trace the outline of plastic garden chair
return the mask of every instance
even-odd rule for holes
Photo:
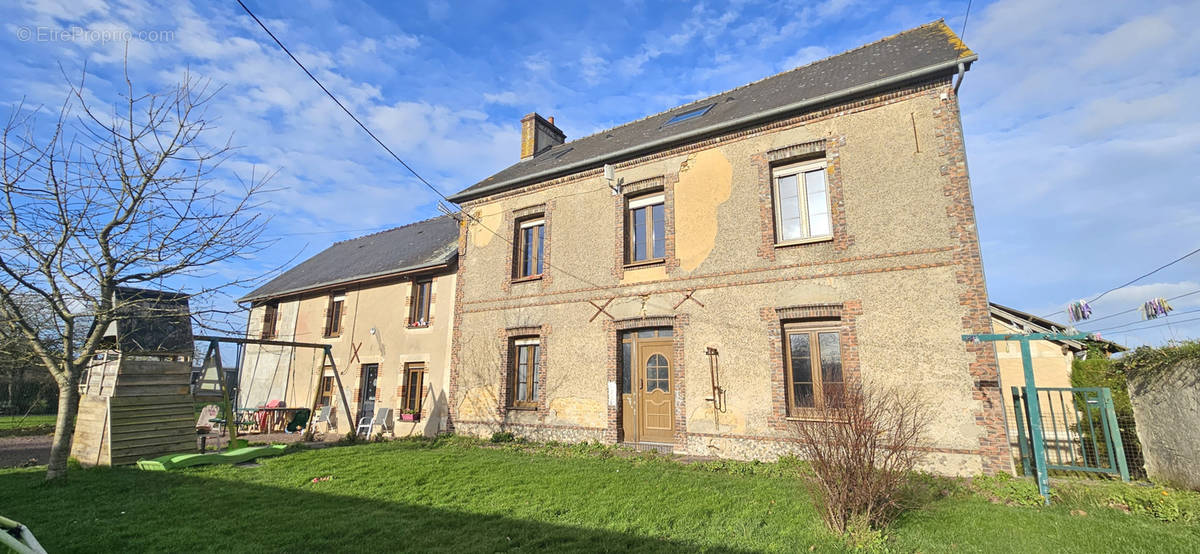
[[[373,427],[379,426],[381,432],[386,431],[391,432],[395,428],[392,419],[392,408],[380,408],[374,418],[365,417],[361,418],[356,430],[357,434],[370,437]]]

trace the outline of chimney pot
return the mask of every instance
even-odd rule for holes
[[[565,140],[565,135],[554,123],[554,117],[545,118],[535,112],[522,117],[521,124],[522,135],[521,140],[521,159],[525,160],[534,156],[553,146],[563,144]]]

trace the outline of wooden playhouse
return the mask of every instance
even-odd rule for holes
[[[71,455],[84,466],[131,464],[142,458],[150,458],[169,453],[195,450],[195,418],[190,387],[191,365],[194,349],[188,297],[182,294],[130,288],[118,288],[113,296],[119,317],[105,331],[105,343],[95,357],[80,382],[81,397]]]

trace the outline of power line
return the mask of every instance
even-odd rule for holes
[[[1140,324],[1158,321],[1158,318],[1151,320],[1140,320],[1101,329],[1090,330],[1086,332],[1100,332],[1113,330]],[[1200,312],[1200,308],[1178,312],[1174,314],[1176,316]],[[1164,320],[1170,323],[1175,323],[1168,318],[1171,316],[1163,316]],[[1127,329],[1126,331],[1138,330],[1136,329]]]
[[[1187,258],[1200,252],[1200,247],[1155,269],[1119,286],[1106,290],[1087,302],[1094,303],[1107,294],[1129,286],[1137,282],[1179,262]],[[1056,314],[1065,313],[1065,310],[1060,310],[1041,317],[1048,318]]]
[[[1200,317],[1171,321],[1167,320],[1157,325],[1152,325],[1130,329],[1121,329],[1119,333],[1126,334],[1143,330],[1157,328],[1166,326],[1177,325],[1190,322],[1200,321]],[[1092,331],[1092,333],[1104,331],[1102,330],[1098,330],[1096,331]],[[1180,312],[1183,313],[1193,313],[1191,312]]]
[[[339,99],[324,86],[319,79],[312,74],[291,52],[241,0],[235,0],[242,8],[306,74],[316,84],[361,128],[385,150],[416,178],[444,200],[450,201],[444,194],[426,180],[395,153],[382,141],[347,108],[341,103]]]
[[[445,201],[453,203],[448,197],[425,179],[403,160],[379,138],[356,116],[314,75],[293,55],[290,51],[241,0],[236,0],[242,8],[306,74],[343,111],[378,144],[407,170],[436,194]],[[604,287],[567,271],[561,267],[557,267],[545,262],[546,266],[591,286],[600,288]],[[506,236],[497,232],[465,212],[461,212],[481,227],[515,247],[513,240]],[[590,191],[581,191],[567,195],[582,194]]]
[[[1091,324],[1103,320],[1108,319],[1129,313],[1136,311],[1140,308],[1140,306],[1128,309],[1121,312],[1098,318],[1087,320],[1086,323]],[[1175,300],[1200,293],[1200,289],[1198,289],[1193,291],[1165,299],[1169,301]]]
[[[972,0],[968,0],[968,3],[964,17],[963,23],[959,35],[959,39],[962,40],[965,35],[965,31],[971,8]]]

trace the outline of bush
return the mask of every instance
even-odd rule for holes
[[[510,443],[515,441],[515,436],[510,432],[494,432],[490,439],[490,443]]]
[[[972,479],[971,484],[973,490],[994,502],[1020,506],[1034,507],[1043,505],[1044,501],[1035,482],[1031,479],[1014,478],[1010,473],[1000,473],[992,476],[979,476]]]
[[[924,457],[925,435],[931,421],[931,415],[924,400],[915,393],[891,389],[866,393],[861,387],[848,385],[843,391],[826,395],[821,420],[796,422],[794,427],[801,444],[801,452],[812,468],[804,477],[827,527],[839,533],[860,536],[866,531],[883,529],[903,508],[905,493],[916,465]]]

